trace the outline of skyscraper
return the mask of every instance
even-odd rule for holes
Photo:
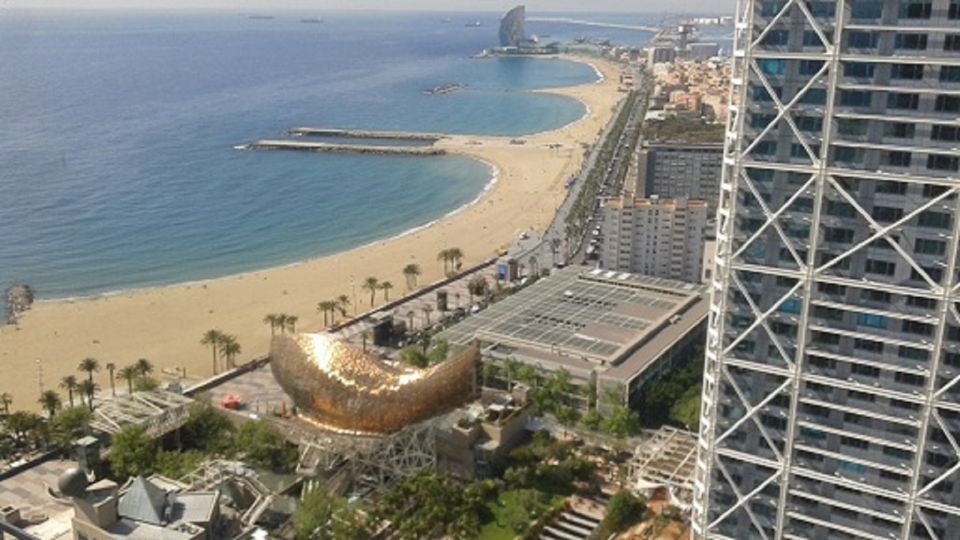
[[[739,0],[731,100],[718,219],[718,262],[712,288],[693,525],[697,538],[764,539],[951,539],[960,537],[960,289],[957,242],[960,229],[960,0]]]

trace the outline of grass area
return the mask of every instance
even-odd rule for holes
[[[482,540],[512,540],[521,534],[530,524],[535,519],[552,506],[561,502],[564,497],[534,490],[521,489],[504,491],[494,500],[488,503],[487,507],[490,512],[490,521],[484,524],[477,539]]]

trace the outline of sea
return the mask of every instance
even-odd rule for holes
[[[159,12],[14,10],[0,8],[0,286],[26,281],[45,299],[84,296],[238,274],[334,253],[421,227],[474,201],[493,180],[489,164],[459,156],[411,157],[237,150],[233,147],[258,139],[283,137],[290,127],[355,128],[520,136],[560,127],[585,115],[584,105],[569,98],[529,91],[594,82],[599,74],[587,64],[545,59],[471,59],[471,55],[496,44],[498,19],[496,14],[432,13]],[[640,45],[650,33],[538,22],[531,30],[561,41],[582,37]],[[443,95],[425,95],[424,91],[450,82],[466,84],[466,89]],[[322,16],[322,25],[300,22]]]

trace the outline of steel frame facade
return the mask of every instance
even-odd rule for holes
[[[730,112],[718,215],[717,267],[713,280],[694,500],[693,530],[696,538],[724,539],[875,538],[947,540],[960,529],[960,284],[957,270],[960,199],[960,7],[957,0],[740,0],[737,8]]]

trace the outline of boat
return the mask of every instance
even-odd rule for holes
[[[482,25],[481,21],[478,20],[471,23],[468,23],[463,26],[470,28],[481,27]]]
[[[300,19],[301,24],[302,23],[317,24],[321,24],[324,22],[323,21],[322,17],[314,17],[312,18],[304,18]]]

